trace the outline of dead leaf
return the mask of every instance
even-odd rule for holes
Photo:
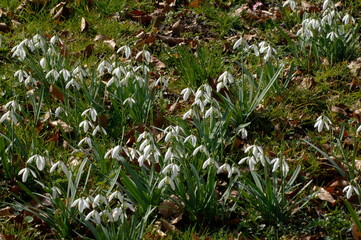
[[[361,234],[356,224],[353,223],[351,229],[352,235],[354,240],[361,240]]]
[[[83,16],[81,19],[81,24],[80,28],[81,32],[82,33],[86,31],[88,29],[89,25],[85,18]]]
[[[96,35],[93,41],[98,42],[96,41],[105,40],[107,39],[107,37],[101,34],[97,34],[99,35]]]
[[[7,25],[6,23],[0,23],[0,30],[1,32],[5,32],[5,33],[10,31],[12,29],[8,26]]]
[[[18,239],[16,235],[6,234],[4,234],[0,233],[0,240],[14,240]]]
[[[348,67],[353,75],[356,76],[361,76],[361,57],[360,57],[356,60],[351,62],[348,66]]]
[[[150,62],[154,65],[155,65],[158,70],[164,69],[166,66],[164,63],[157,58],[153,56],[151,56],[151,60]]]
[[[326,189],[322,188],[320,188],[319,191],[319,193],[317,193],[318,198],[324,201],[326,201],[332,204],[333,207],[336,203],[336,201],[333,197]]]
[[[55,128],[56,127],[61,127],[65,133],[72,132],[73,130],[73,128],[68,125],[68,124],[61,120],[54,120],[56,121],[51,121],[50,120],[49,125]]]
[[[159,35],[159,37],[163,42],[168,44],[175,45],[180,43],[184,41],[184,39],[182,38],[171,37]]]
[[[12,208],[9,206],[6,207],[1,209],[0,210],[0,217],[8,216],[12,215]]]
[[[181,20],[179,20],[173,24],[172,27],[172,32],[174,36],[179,36],[181,32],[182,33],[184,31],[184,27],[181,24]]]
[[[52,97],[56,99],[62,101],[60,102],[64,102],[64,96],[54,85],[50,85],[49,90],[49,92],[51,96]]]
[[[118,48],[115,41],[113,40],[115,39],[111,39],[109,40],[105,40],[104,43],[108,44],[113,50],[117,50]]]
[[[194,0],[190,3],[189,4],[188,6],[194,8],[199,8],[200,1],[198,0]]]
[[[172,224],[165,220],[166,219],[160,218],[160,222],[161,222],[163,227],[167,230],[171,232],[179,232],[179,229]]]
[[[55,7],[50,10],[50,15],[54,15],[58,10],[59,12],[59,9],[63,7],[68,3],[65,1],[63,2],[61,2],[55,6]]]

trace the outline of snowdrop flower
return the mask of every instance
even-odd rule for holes
[[[57,41],[61,43],[62,45],[63,43],[63,42],[58,36],[54,35],[50,40],[50,43],[54,45],[55,45]]]
[[[45,41],[43,37],[41,35],[37,34],[32,38],[32,41],[28,41],[34,44],[34,47],[39,48],[43,50],[44,53],[45,51]],[[31,48],[30,45],[29,47]]]
[[[55,81],[57,81],[60,75],[59,74],[56,70],[53,69],[51,70],[47,73],[45,77],[48,79],[49,77],[53,77]]]
[[[204,169],[208,167],[208,166],[212,166],[213,165],[218,169],[219,167],[217,162],[211,157],[210,157],[203,163],[202,168]]]
[[[37,177],[34,171],[29,168],[24,168],[20,170],[18,174],[18,175],[22,175],[22,181],[25,182],[26,182],[30,172],[32,174],[34,178],[38,178]]]
[[[166,174],[169,172],[173,173],[172,174],[172,177],[173,179],[177,177],[179,172],[180,168],[177,164],[172,163],[168,164],[165,168],[164,166],[163,170],[160,172],[165,175]]]
[[[192,135],[187,136],[184,140],[184,143],[188,142],[189,140],[194,148],[195,147],[197,142],[197,140],[196,136]]]
[[[356,133],[359,133],[361,130],[361,125],[357,128]]]
[[[170,149],[169,147],[166,153],[164,158],[164,162],[169,162],[167,161],[173,159],[174,154],[173,154],[172,150],[171,146]]]
[[[57,187],[53,187],[51,188],[52,192],[52,198],[54,199],[58,197],[56,196],[60,196],[62,194],[61,190]]]
[[[90,138],[88,137],[84,137],[86,138],[81,139],[79,143],[78,142],[78,146],[80,146],[85,143],[87,143],[90,148],[92,148],[92,142]]]
[[[94,128],[94,126],[91,122],[87,120],[83,120],[79,125],[80,128],[83,127],[85,133],[86,132],[89,130],[89,126],[90,127]]]
[[[354,191],[357,195],[360,195],[359,190],[357,188],[350,184],[351,185],[346,186],[343,190],[343,192],[346,192],[346,196],[348,200],[352,195]]]
[[[36,165],[40,172],[41,171],[44,169],[45,165],[45,158],[43,156],[39,155],[35,154],[37,155],[34,155],[28,159],[26,163],[31,164],[34,160],[36,161]]]
[[[325,0],[322,7],[323,9],[324,12],[328,7],[328,6],[332,4],[331,0]]]
[[[66,69],[63,69],[58,73],[62,75],[65,81],[67,81],[71,76],[70,72]]]
[[[25,80],[24,79],[28,77],[27,71],[26,73],[24,70],[19,70],[15,72],[14,77],[18,77],[19,82],[21,83]]]
[[[114,192],[108,196],[108,200],[110,203],[113,199],[118,198],[119,201],[122,202],[124,201],[124,196],[118,191],[116,191]]]
[[[193,93],[193,90],[190,88],[186,88],[182,90],[181,93],[183,96],[183,100],[186,101],[187,101],[191,93]]]
[[[192,155],[194,156],[200,151],[206,154],[207,156],[208,154],[208,152],[205,146],[203,145],[198,146],[195,150],[194,150]]]
[[[98,67],[97,70],[98,71],[100,75],[104,74],[105,71],[110,72],[111,72],[113,67],[112,66],[110,63],[104,60],[104,61],[101,62]]]
[[[132,108],[132,106],[137,102],[131,97],[129,97],[123,101],[123,105],[129,104],[129,107]]]
[[[45,57],[44,57],[39,61],[41,62],[39,62],[41,67],[45,70],[46,68],[47,62]]]
[[[326,37],[327,39],[328,37],[331,41],[335,41],[333,40],[338,37],[338,34],[332,31],[333,32],[328,33]]]
[[[143,53],[143,56],[148,63],[150,62],[151,58],[150,52],[145,50],[143,50],[139,52],[138,53],[135,58],[136,59],[138,59]]]
[[[121,146],[119,145],[117,145],[117,146],[111,149],[105,154],[104,158],[108,158],[110,156],[114,159],[120,160],[121,158],[121,156],[119,154],[120,150],[122,150]]]
[[[68,169],[64,162],[60,161],[56,162],[58,163],[53,164],[51,168],[50,169],[50,173],[53,173],[57,167],[58,169],[59,165],[63,171],[66,174],[64,175],[68,175]]]
[[[232,175],[232,171],[231,166],[227,163],[225,163],[219,167],[217,171],[217,175],[218,174],[222,172],[226,172],[228,173],[228,177],[229,179]]]
[[[55,116],[56,118],[59,117],[61,111],[64,111],[62,107],[61,108],[60,106],[56,108],[55,112]]]
[[[204,119],[205,117],[205,119],[214,115],[214,114],[218,114],[216,115],[220,116],[222,115],[220,111],[216,108],[212,106],[205,112]]]
[[[83,78],[87,76],[87,74],[85,70],[78,66],[72,71],[73,76],[77,76],[82,82]]]
[[[101,220],[101,216],[97,210],[93,210],[89,213],[88,213],[85,219],[85,221],[88,221],[91,217],[93,220],[96,224],[100,224]]]
[[[127,45],[120,47],[117,51],[117,53],[119,53],[124,50],[125,57],[128,59],[130,58],[131,54],[131,50],[129,46]]]
[[[94,199],[93,203],[92,204],[93,208],[99,205],[101,204],[99,203],[104,203],[106,206],[108,203],[107,199],[103,196],[104,195],[98,194]]]
[[[257,163],[258,162],[254,156],[248,156],[243,158],[237,163],[239,164],[243,164],[244,162],[248,162],[248,164],[250,168],[250,169],[252,172],[255,168],[255,166]]]
[[[238,134],[241,134],[241,138],[244,139],[246,139],[248,135],[248,133],[246,129],[245,128],[241,128],[240,130],[239,128]]]
[[[89,209],[90,207],[88,201],[86,200],[82,197],[83,198],[79,198],[74,201],[71,206],[72,207],[74,207],[78,205],[78,209],[81,214],[87,207]]]
[[[296,6],[296,4],[294,0],[287,0],[287,1],[283,3],[283,7],[287,6],[288,4],[292,10],[293,12]]]
[[[355,19],[348,13],[342,18],[342,22],[346,25],[350,23],[350,22],[355,23]]]
[[[230,84],[234,82],[234,78],[233,78],[232,74],[227,71],[225,71],[225,72],[221,74],[217,81],[218,81],[217,88],[217,92],[219,92],[221,88],[226,87],[228,90],[228,84]]]
[[[68,89],[70,88],[70,86],[76,87],[77,90],[80,90],[81,86],[80,85],[76,80],[72,78],[66,85],[65,88]]]
[[[185,114],[184,112],[182,119],[183,118],[184,121],[186,119],[193,115],[194,112],[193,109],[188,110]]]
[[[318,132],[321,132],[324,126],[328,130],[331,128],[328,126],[332,124],[330,119],[328,117],[324,116],[323,117],[322,115],[318,117],[314,126],[316,129],[317,127]]]
[[[12,48],[11,52],[13,52],[12,57],[18,57],[19,59],[19,60],[23,61],[26,57],[26,52],[24,44],[26,43],[21,42],[23,43],[21,43],[13,48]]]
[[[117,221],[119,218],[124,216],[122,208],[118,207],[114,208],[112,211],[112,215],[113,221]]]
[[[159,182],[158,187],[159,188],[161,188],[166,184],[170,185],[172,190],[175,190],[175,185],[172,178],[168,176],[166,176]]]
[[[99,132],[100,132],[105,135],[107,135],[107,133],[105,129],[99,125],[97,125],[93,131],[92,134],[94,136]]]
[[[249,46],[247,42],[248,41],[246,41],[242,38],[241,38],[235,42],[233,46],[233,48],[234,50],[240,47],[241,46],[245,48],[245,50],[249,48]]]
[[[84,111],[83,112],[81,115],[82,116],[86,116],[84,115],[90,116],[91,120],[94,122],[96,122],[96,118],[98,114],[96,110],[93,108],[89,108]]]
[[[29,87],[31,85],[35,85],[36,84],[36,80],[30,75],[25,79],[24,83],[26,87]]]
[[[273,159],[270,163],[274,165],[273,166],[272,172],[276,172],[279,167],[281,166],[281,170],[284,176],[286,176],[289,171],[289,167],[286,161],[282,158],[277,158]]]

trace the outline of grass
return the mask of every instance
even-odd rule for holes
[[[349,0],[336,10],[339,14],[325,28],[317,30],[302,22],[306,17],[321,18],[323,1],[310,1],[320,12],[303,14],[298,2],[295,12],[279,3],[265,3],[261,6],[244,5],[245,1],[211,1],[189,4],[178,0],[174,6],[168,6],[170,2],[138,1],[71,1],[66,4],[72,10],[70,15],[55,21],[49,12],[58,2],[49,0],[44,5],[26,3],[21,11],[17,11],[18,1],[0,0],[0,4],[7,13],[0,16],[0,21],[11,26],[11,31],[1,33],[0,62],[0,235],[25,239],[71,239],[79,237],[90,239],[219,239],[347,239],[352,237],[351,228],[359,216],[361,191],[359,179],[360,134],[355,131],[360,125],[359,76],[352,75],[347,65],[361,52],[358,34],[345,37],[341,30],[359,33],[357,24],[343,24],[342,16],[350,12],[358,23],[361,5],[357,1]],[[45,49],[28,49],[24,60],[17,59],[11,50],[26,38],[30,39],[37,34],[43,35],[46,43],[53,36],[59,36],[64,43],[47,44]],[[316,119],[321,115],[329,117],[332,123],[328,131],[325,126],[320,133],[315,127]],[[20,81],[14,74],[19,68],[34,78],[36,82],[27,82],[27,76]],[[115,51],[126,44],[131,47],[129,58]],[[301,26],[314,32],[314,36],[295,35]],[[80,24],[82,16],[90,25],[81,33]],[[337,31],[339,37],[329,45],[331,31]],[[232,47],[241,36],[244,40],[237,49]],[[79,75],[79,68],[88,70],[86,76]],[[276,158],[283,159],[279,168],[275,168]],[[58,78],[48,72],[53,69],[60,73]],[[95,44],[92,51],[84,52],[89,44]],[[59,72],[65,69],[69,70],[70,78]],[[18,27],[11,25],[11,19],[20,22]],[[232,14],[242,7],[245,11],[238,15]],[[103,41],[114,40],[116,48]],[[353,192],[349,195],[346,186],[351,184]],[[105,39],[94,41],[97,35],[104,35]],[[327,196],[320,195],[321,188],[328,192]],[[148,64],[146,50],[152,56]],[[65,46],[69,54],[60,53]],[[290,169],[285,173],[285,163]],[[43,56],[48,63],[43,65]]]

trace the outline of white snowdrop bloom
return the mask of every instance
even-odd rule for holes
[[[121,53],[119,52],[124,51],[125,56],[128,60],[131,56],[131,50],[129,46],[127,45],[120,47],[117,51],[117,53]]]
[[[89,221],[91,218],[96,224],[100,224],[101,222],[101,217],[98,211],[96,210],[92,210],[92,211],[88,213],[85,219],[85,221]]]
[[[84,111],[83,112],[81,115],[82,116],[86,116],[84,115],[90,116],[92,121],[95,122],[96,122],[96,119],[98,115],[97,111],[93,108],[89,108]]]
[[[226,86],[226,88],[228,84],[234,83],[234,79],[231,73],[227,71],[225,71],[225,72],[221,74],[217,81],[219,82],[223,82],[224,86]]]
[[[182,90],[181,93],[183,96],[183,100],[186,101],[187,101],[191,93],[193,93],[193,90],[190,88],[186,88]]]
[[[296,6],[296,2],[293,0],[287,0],[287,1],[283,3],[283,7],[287,6],[288,4],[289,6],[292,10],[293,11],[294,11]]]
[[[320,23],[319,20],[315,19],[311,19],[309,23],[310,25],[313,29],[317,29],[317,31],[320,27]]]
[[[5,109],[6,109],[17,110],[15,109],[21,110],[21,106],[16,102],[18,101],[12,100],[5,104]]]
[[[81,214],[87,207],[89,209],[90,207],[88,201],[87,201],[82,197],[77,199],[71,204],[71,208],[72,207],[78,206],[78,209]]]
[[[333,40],[338,37],[338,34],[332,31],[333,32],[328,33],[326,37],[327,39],[328,37],[331,41],[335,41]]]
[[[185,113],[184,113],[182,118],[183,118],[184,121],[186,119],[193,115],[193,110],[191,109],[189,110]]]
[[[112,211],[113,222],[114,221],[118,221],[119,218],[123,218],[124,217],[123,210],[123,209],[119,207],[115,207]]]
[[[145,139],[141,144],[139,148],[140,151],[143,151],[145,147],[149,145],[150,143],[151,142],[147,139]]]
[[[170,185],[172,190],[175,190],[175,186],[174,182],[172,178],[168,176],[166,176],[159,182],[158,187],[159,188],[161,188],[166,184]]]
[[[113,68],[111,64],[108,61],[104,60],[99,64],[99,65],[97,69],[97,70],[100,75],[104,74],[105,71],[110,72],[112,72],[112,68]]]
[[[85,143],[87,143],[90,148],[92,148],[92,141],[89,137],[85,137],[79,141],[78,146],[80,146],[84,144]]]
[[[37,168],[38,168],[40,172],[41,171],[44,169],[45,165],[45,158],[42,156],[37,154],[35,155],[34,155],[27,160],[27,163],[30,164],[35,160]]]
[[[41,67],[45,70],[47,65],[47,62],[45,57],[44,57],[39,61],[41,62],[39,62]]]
[[[202,168],[204,169],[208,167],[209,166],[214,166],[218,169],[219,168],[218,163],[213,159],[215,158],[210,157],[203,163]]]
[[[248,133],[246,129],[247,128],[241,128],[240,130],[239,128],[238,134],[241,134],[241,138],[244,139],[246,139],[248,135]]]
[[[32,170],[29,168],[24,168],[20,170],[18,174],[18,175],[22,175],[22,181],[25,182],[26,182],[30,172],[32,174],[34,178],[37,178],[36,173]]]
[[[112,75],[117,77],[118,80],[121,78],[122,74],[121,68],[119,67],[118,67],[114,69],[112,73]]]
[[[57,187],[52,187],[51,191],[52,189],[52,198],[54,199],[61,195],[62,195],[62,194],[61,190]]]
[[[361,125],[357,128],[356,133],[359,133],[361,130]],[[1,122],[1,121],[0,120],[0,122]]]
[[[355,19],[348,13],[342,18],[342,22],[346,25],[350,23],[350,22],[355,23]]]
[[[16,76],[21,84],[24,80],[24,79],[28,77],[27,71],[26,73],[24,70],[19,70],[15,72],[14,76],[15,78]]]
[[[173,163],[168,164],[165,168],[164,166],[163,170],[160,172],[165,175],[169,172],[171,172],[172,178],[175,179],[178,175],[180,168],[177,164]]]
[[[32,85],[36,85],[37,82],[36,81],[30,74],[25,80],[24,83],[26,87],[28,87]]]
[[[105,135],[107,135],[107,134],[106,130],[102,127],[103,126],[97,125],[94,129],[92,133],[93,137],[94,136],[99,132]]]
[[[120,192],[116,190],[117,191],[115,191],[111,194],[108,196],[108,200],[110,203],[113,199],[117,198],[120,202],[122,202],[124,201],[124,197]]]
[[[56,118],[59,117],[60,114],[63,110],[64,112],[63,108],[59,106],[59,107],[56,108],[55,112],[55,116]]]
[[[351,185],[346,186],[343,190],[343,192],[346,192],[346,196],[348,200],[352,195],[354,191],[357,195],[361,195],[360,194],[357,188],[350,184]]]
[[[218,84],[217,82],[216,89],[217,93],[218,92],[223,88],[225,87],[224,83],[223,82],[219,82]]]
[[[237,163],[240,164],[244,164],[242,163],[247,162],[249,166],[251,171],[253,171],[255,169],[255,165],[256,165],[258,161],[257,160],[254,156],[248,156],[243,158]]]
[[[327,8],[328,8],[328,6],[332,4],[331,0],[325,0],[322,6],[324,12]]]
[[[139,52],[138,53],[135,58],[138,59],[142,54],[144,58],[148,63],[149,63],[151,59],[151,57],[150,52],[146,50],[143,50]]]
[[[218,174],[222,172],[226,172],[228,173],[228,177],[229,179],[232,175],[232,171],[231,166],[227,163],[225,163],[219,167],[217,171],[217,175]]]
[[[117,145],[117,146],[113,148],[111,155],[112,158],[116,159],[120,159],[120,157],[119,153],[121,149],[122,149],[120,145]]]
[[[9,119],[10,115],[11,112],[9,111],[5,113],[0,119],[0,123],[4,122],[4,121]]]
[[[13,48],[12,48],[11,52],[13,52],[12,57],[18,57],[19,59],[19,60],[23,61],[26,57],[26,51],[24,47],[24,44],[20,44],[18,45]]]
[[[45,51],[45,41],[43,37],[40,34],[36,34],[32,39],[32,41],[31,41],[34,45],[35,48],[38,48],[43,50],[44,53]]]
[[[274,159],[269,163],[274,165],[273,166],[272,172],[276,172],[279,167],[281,167],[281,170],[284,176],[286,176],[289,171],[289,167],[286,161],[282,158],[276,158]]]
[[[240,47],[241,46],[246,49],[250,48],[249,47],[248,43],[242,38],[241,38],[235,42],[233,46],[233,48],[234,50]]]
[[[129,97],[123,101],[123,105],[129,104],[129,107],[132,108],[132,106],[137,102],[131,97]]]
[[[93,208],[101,204],[102,203],[104,203],[106,206],[108,203],[107,199],[103,196],[104,195],[98,194],[94,199],[92,204]]]
[[[252,155],[256,158],[257,158],[262,155],[264,154],[264,152],[261,146],[254,145],[250,145],[252,146],[248,146],[245,150],[245,153],[247,153],[251,151],[252,151]]]
[[[78,66],[72,71],[72,75],[75,76],[76,76],[82,81],[84,77],[86,77],[88,75],[86,71],[79,66]]]
[[[57,81],[60,75],[59,74],[55,69],[50,70],[48,73],[47,73],[45,77],[48,79],[48,78],[53,77],[55,81]]]
[[[69,81],[68,80],[71,76],[71,74],[67,69],[63,69],[58,73],[62,75],[65,81]]]
[[[53,164],[51,168],[50,169],[50,173],[53,173],[57,167],[58,169],[59,165],[60,167],[63,171],[66,174],[64,175],[68,175],[68,169],[64,162],[62,161],[58,161],[57,163]]]
[[[82,126],[85,133],[86,132],[89,130],[89,126],[90,127],[94,128],[94,126],[91,122],[87,120],[83,120],[79,125],[80,129]]]
[[[69,86],[72,86],[76,88],[78,90],[80,90],[81,86],[80,85],[76,80],[72,78],[66,85],[65,88],[67,89],[71,87]]]
[[[194,148],[195,147],[197,142],[197,140],[196,136],[192,135],[187,136],[184,140],[184,143],[188,142],[189,140]]]
[[[167,162],[172,159],[174,155],[172,151],[172,150],[171,146],[170,149],[169,147],[166,153],[164,158],[164,162]]]
[[[198,146],[193,152],[192,155],[194,156],[200,151],[206,154],[207,156],[208,154],[208,152],[205,146],[203,145]]]
[[[320,133],[325,126],[328,131],[330,128],[329,124],[330,125],[332,124],[330,119],[328,117],[324,116],[322,116],[322,115],[318,117],[314,126],[316,129],[317,127],[318,133],[319,131]]]

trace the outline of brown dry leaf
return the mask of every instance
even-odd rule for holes
[[[163,227],[167,230],[171,232],[179,232],[179,229],[172,224],[165,220],[166,219],[160,218],[160,222],[161,222]]]
[[[241,16],[242,13],[247,11],[249,8],[247,4],[243,4],[242,6],[241,4],[241,7],[236,9],[234,12],[233,14],[232,12],[232,16]]]
[[[333,111],[333,112],[341,114],[345,116],[350,116],[348,115],[352,113],[351,112],[349,108],[343,104],[339,104],[335,106],[333,106],[331,107],[331,111]]]
[[[114,40],[115,39],[110,39],[112,40],[105,40],[104,43],[108,44],[113,50],[117,50],[118,47],[117,46]]]
[[[357,76],[361,76],[361,57],[358,58],[354,61],[351,62],[348,66],[348,67],[353,75]]]
[[[85,18],[83,16],[81,19],[81,23],[80,28],[82,34],[84,32],[88,29],[89,25]]]
[[[107,39],[107,37],[101,34],[97,34],[99,35],[96,35],[93,41],[98,42],[96,41],[105,40]]]
[[[319,194],[318,192],[317,195],[319,198],[320,199],[324,201],[330,202],[332,205],[333,207],[336,203],[336,201],[330,193],[331,192],[329,192],[325,189],[324,188],[320,188],[319,190]]]
[[[8,32],[12,29],[10,27],[5,24],[7,23],[0,23],[0,31],[3,32]]]
[[[65,133],[72,132],[73,130],[73,128],[68,125],[68,124],[61,120],[54,120],[56,121],[51,121],[50,120],[49,125],[55,128],[56,127],[61,127]]]
[[[190,3],[189,4],[188,6],[194,8],[199,8],[200,1],[198,0],[194,0]]]
[[[157,58],[153,56],[151,56],[151,60],[150,62],[154,65],[155,65],[158,70],[164,69],[166,66],[164,63]]]
[[[178,44],[184,41],[184,39],[182,38],[171,37],[159,35],[159,39],[160,39],[165,43],[169,44],[174,45]]]
[[[321,9],[317,7],[317,6],[308,2],[304,0],[302,1],[301,2],[301,6],[303,11],[305,11],[309,13],[317,13],[321,11]]]
[[[179,20],[173,24],[172,27],[172,32],[174,36],[179,36],[181,32],[182,33],[184,31],[184,27],[181,24],[181,20]]]
[[[0,217],[8,216],[12,215],[12,208],[9,206],[6,207],[1,209],[0,210]]]
[[[6,234],[0,233],[0,240],[14,240],[18,239],[16,235]]]
[[[247,41],[250,41],[258,35],[256,34],[247,34],[243,36],[243,39]]]
[[[312,77],[306,77],[302,79],[302,81],[298,87],[300,89],[311,89],[314,85],[314,81]]]
[[[361,240],[361,234],[356,224],[352,224],[351,231],[352,231],[352,235],[354,240]]]
[[[159,205],[158,210],[159,214],[163,216],[163,217],[168,219],[174,216],[174,215],[178,215],[182,213],[181,212],[179,206],[176,206],[178,205],[173,202],[175,201],[169,200],[165,200]]]
[[[68,3],[65,1],[63,2],[61,2],[54,7],[54,8],[50,10],[50,15],[53,15],[57,12]]]
[[[338,178],[334,180],[329,186],[331,188],[338,188],[338,187],[343,189],[345,187],[349,185],[348,181],[347,181],[343,178]]]
[[[64,96],[54,85],[50,85],[49,90],[49,92],[51,96],[52,97],[63,102],[64,102]]]

